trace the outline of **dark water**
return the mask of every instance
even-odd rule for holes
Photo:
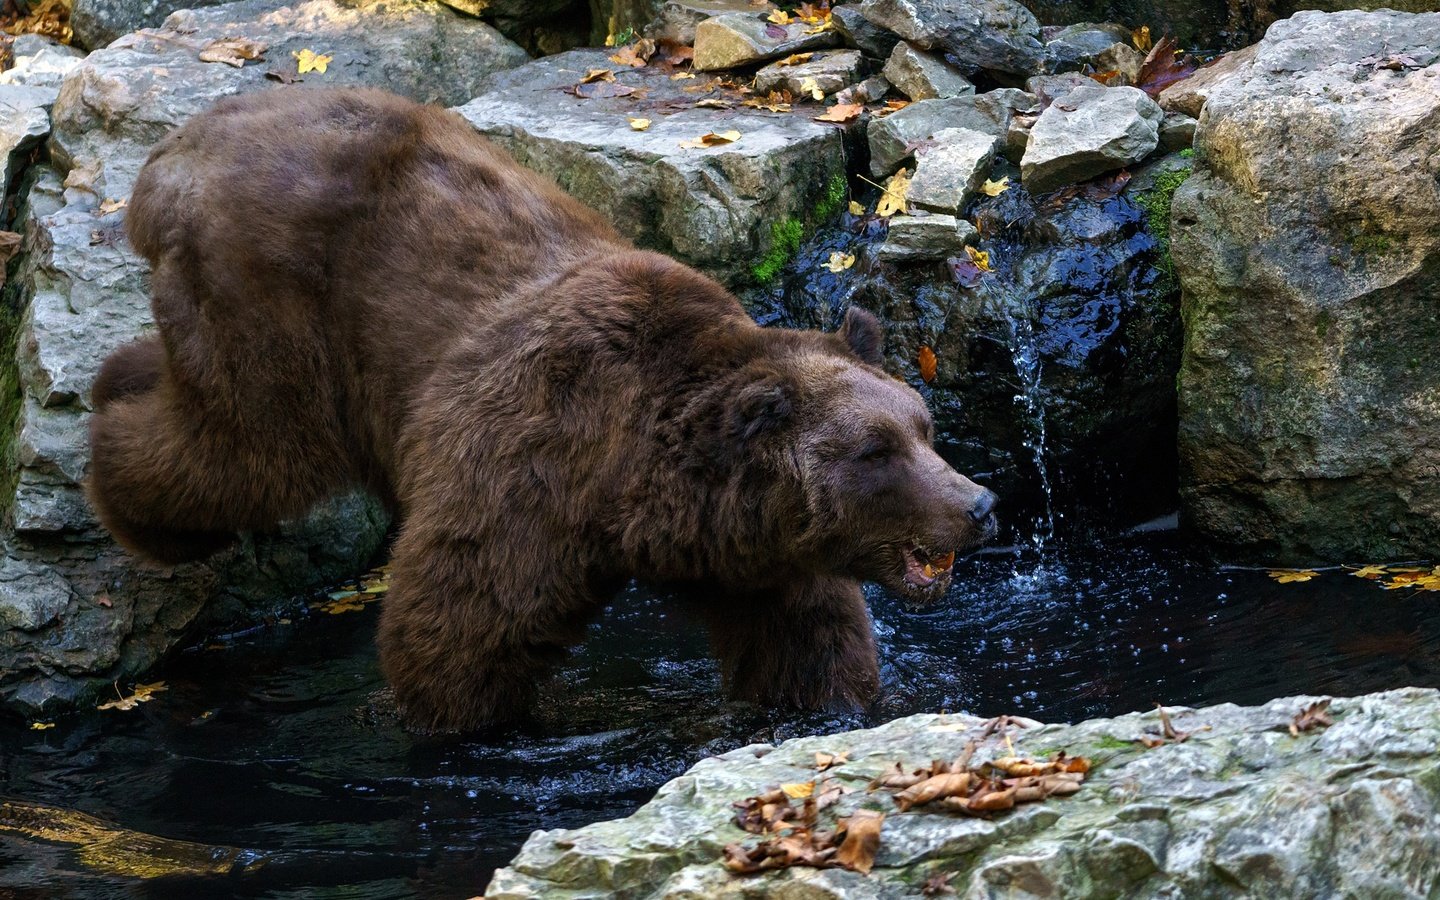
[[[717,677],[697,623],[638,589],[621,596],[544,697],[541,723],[520,734],[470,741],[415,739],[403,733],[373,699],[381,686],[372,642],[378,606],[336,616],[320,614],[185,653],[158,674],[170,688],[136,710],[87,713],[40,732],[11,721],[0,726],[0,797],[94,816],[137,852],[98,852],[109,838],[0,829],[0,897],[469,897],[534,829],[572,826],[628,813],[697,759],[747,743],[857,726],[919,711],[1012,712],[1054,721],[1114,714],[1164,703],[1258,702],[1289,693],[1355,693],[1412,684],[1440,686],[1440,594],[1389,591],[1340,571],[1304,583],[1279,585],[1263,572],[1227,571],[1187,558],[1178,537],[1161,533],[1056,549],[1045,563],[994,554],[963,562],[957,585],[942,603],[918,613],[880,595],[872,603],[884,661],[885,697],[870,714],[845,718],[773,713],[717,700]],[[190,859],[225,874],[134,876],[137,854]],[[145,834],[218,847],[153,848]]]

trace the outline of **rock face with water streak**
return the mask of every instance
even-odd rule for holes
[[[1174,257],[1185,292],[1186,341],[1180,380],[1182,496],[1187,521],[1207,537],[1275,559],[1345,561],[1429,557],[1440,544],[1440,316],[1440,168],[1440,16],[1384,12],[1303,13],[1273,26],[1247,66],[1210,90],[1196,133],[1196,173],[1174,198]]]
[[[68,75],[55,103],[50,165],[30,168],[17,228],[26,234],[22,258],[12,264],[3,330],[10,356],[0,375],[15,397],[4,410],[8,445],[5,489],[11,527],[0,538],[0,700],[27,710],[79,698],[90,686],[127,678],[153,663],[194,627],[251,621],[309,586],[362,568],[384,535],[385,517],[374,504],[357,496],[322,505],[308,520],[252,537],[206,563],[161,570],[136,565],[99,529],[80,489],[88,466],[89,389],[104,354],[151,328],[146,265],[130,248],[124,236],[124,201],[151,146],[169,130],[226,95],[280,87],[262,73],[306,47],[332,55],[327,72],[306,75],[304,85],[375,84],[429,101],[456,102],[473,96],[483,75],[524,61],[524,53],[488,26],[434,3],[392,2],[347,5],[319,0],[284,6],[262,0],[244,2],[174,14],[163,28],[129,35],[90,56]],[[213,39],[234,35],[266,43],[268,61],[239,67],[199,62],[198,51]],[[0,91],[50,91],[27,86],[0,86]]]
[[[916,715],[873,729],[743,748],[699,763],[629,818],[534,834],[511,864],[496,873],[484,895],[493,900],[622,896],[644,900],[697,900],[701,898],[881,898],[918,896],[925,882],[947,883],[957,897],[1063,897],[1067,898],[1251,896],[1273,898],[1429,896],[1440,881],[1431,861],[1440,855],[1440,782],[1436,779],[1435,735],[1440,732],[1440,696],[1432,690],[1409,689],[1333,701],[1333,725],[1291,736],[1291,719],[1315,698],[1296,697],[1252,707],[1226,705],[1172,712],[1176,728],[1194,733],[1187,741],[1146,749],[1136,739],[1161,730],[1156,712],[1065,725],[1039,725],[1011,731],[1015,753],[1040,758],[1062,751],[1087,757],[1095,764],[1079,793],[978,819],[923,806],[901,813],[884,792],[866,793],[866,783],[897,761],[909,769],[956,756],[968,739],[980,739],[983,720],[965,716]],[[829,772],[849,792],[824,817],[866,809],[887,812],[872,872],[797,867],[748,877],[729,874],[719,862],[725,844],[759,840],[735,827],[733,803],[777,785],[815,780],[815,753],[848,751],[849,761]],[[975,761],[1006,755],[1006,743],[994,736],[981,742]]]

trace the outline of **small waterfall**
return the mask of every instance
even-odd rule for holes
[[[1043,554],[1046,544],[1054,537],[1056,516],[1054,509],[1052,487],[1046,460],[1046,415],[1041,390],[1042,358],[1035,340],[1032,312],[1028,303],[1015,300],[1005,305],[1011,357],[1018,380],[1019,390],[1014,399],[1021,412],[1025,434],[1024,445],[1030,452],[1044,497],[1043,513],[1035,518],[1030,540],[1036,551]]]

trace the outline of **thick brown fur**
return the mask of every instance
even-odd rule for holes
[[[480,138],[458,116],[372,90],[279,89],[223,102],[162,140],[142,171],[129,206],[129,237],[153,266],[153,310],[160,334],[117,350],[95,384],[90,496],[104,524],[133,553],[168,564],[204,557],[245,529],[267,529],[334,493],[359,484],[387,500],[401,521],[379,638],[383,667],[407,719],[419,729],[466,729],[523,714],[540,679],[627,578],[698,589],[728,686],[742,698],[807,706],[863,704],[877,691],[876,655],[858,583],[873,578],[922,600],[942,591],[948,575],[917,585],[916,560],[973,544],[993,528],[993,497],[949,468],[930,448],[930,420],[918,395],[878,370],[880,334],[873,318],[853,310],[839,334],[758,328],[722,286],[665,256],[636,250],[596,215]]]

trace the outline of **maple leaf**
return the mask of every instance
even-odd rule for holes
[[[1304,582],[1308,581],[1318,576],[1318,572],[1311,570],[1276,570],[1266,573],[1273,579],[1282,584]]]
[[[844,838],[834,857],[835,861],[844,867],[866,875],[873,869],[875,855],[880,845],[881,832],[886,816],[882,812],[860,809],[839,823],[844,829]]]
[[[1303,732],[1307,732],[1318,727],[1328,727],[1335,724],[1327,712],[1332,700],[1326,698],[1309,705],[1295,715],[1290,724],[1288,730],[1292,737],[1297,737]]]
[[[766,20],[771,23],[782,26],[791,24],[792,19],[789,13],[782,10],[777,9],[770,12]]]
[[[589,69],[579,82],[581,84],[586,84],[600,81],[613,82],[615,79],[613,70],[603,68]]]
[[[1372,565],[1367,565],[1351,572],[1352,576],[1358,577],[1371,580],[1376,580],[1382,577],[1386,574],[1386,568],[1382,566]]]
[[[317,53],[307,48],[291,53],[297,63],[297,73],[302,75],[311,72],[326,73],[328,64],[333,61],[333,56]]]
[[[226,64],[238,68],[242,67],[246,61],[263,60],[263,54],[267,48],[264,43],[238,37],[213,40],[200,50],[198,58],[201,62]]]
[[[726,145],[740,140],[742,136],[737,129],[724,132],[714,133],[707,133],[694,140],[680,142],[679,146],[684,149],[702,149]]]
[[[1152,42],[1150,29],[1148,25],[1144,25],[1132,30],[1131,34],[1132,42],[1136,49],[1141,52],[1148,52],[1151,48]]]
[[[833,273],[840,273],[850,268],[854,265],[856,258],[854,254],[846,253],[842,251],[836,251],[831,253],[828,262],[824,264],[824,268]]]
[[[801,21],[813,24],[824,22],[830,19],[831,13],[830,6],[827,0],[823,0],[818,4],[807,2],[801,3],[797,9],[796,14]]]
[[[981,192],[991,197],[996,197],[1008,190],[1010,186],[1010,180],[1008,176],[1003,176],[998,180],[986,180],[980,187]]]
[[[856,103],[848,104],[840,103],[832,106],[822,115],[814,117],[816,121],[839,123],[843,124],[853,121],[860,115],[864,108],[863,104]]]
[[[972,246],[965,246],[966,253],[969,258],[981,272],[987,273],[993,271],[990,265],[990,257],[988,252],[979,250]]]
[[[811,98],[817,101],[823,100],[825,95],[819,86],[816,77],[805,77],[801,79],[800,88],[801,94],[809,94]]]
[[[631,128],[636,131],[645,131],[651,126],[651,119],[640,117],[627,117]]]
[[[865,213],[865,208],[858,201],[850,200],[848,207],[848,211],[851,215],[858,216],[863,216]]]
[[[901,168],[884,185],[883,192],[877,206],[876,213],[882,217],[888,217],[897,213],[905,213],[908,209],[908,191],[910,187],[910,180],[907,168]]]
[[[97,710],[130,710],[135,708],[141,703],[154,699],[154,694],[167,690],[167,684],[163,681],[146,684],[138,684],[129,696],[120,696],[119,699],[107,702],[98,706]]]
[[[936,378],[938,367],[938,360],[932,348],[928,346],[921,346],[918,352],[918,367],[920,375],[925,383],[931,383]]]
[[[1166,88],[1189,77],[1195,72],[1196,68],[1194,64],[1180,58],[1175,41],[1167,36],[1154,45],[1146,57],[1134,84],[1153,98]]]

